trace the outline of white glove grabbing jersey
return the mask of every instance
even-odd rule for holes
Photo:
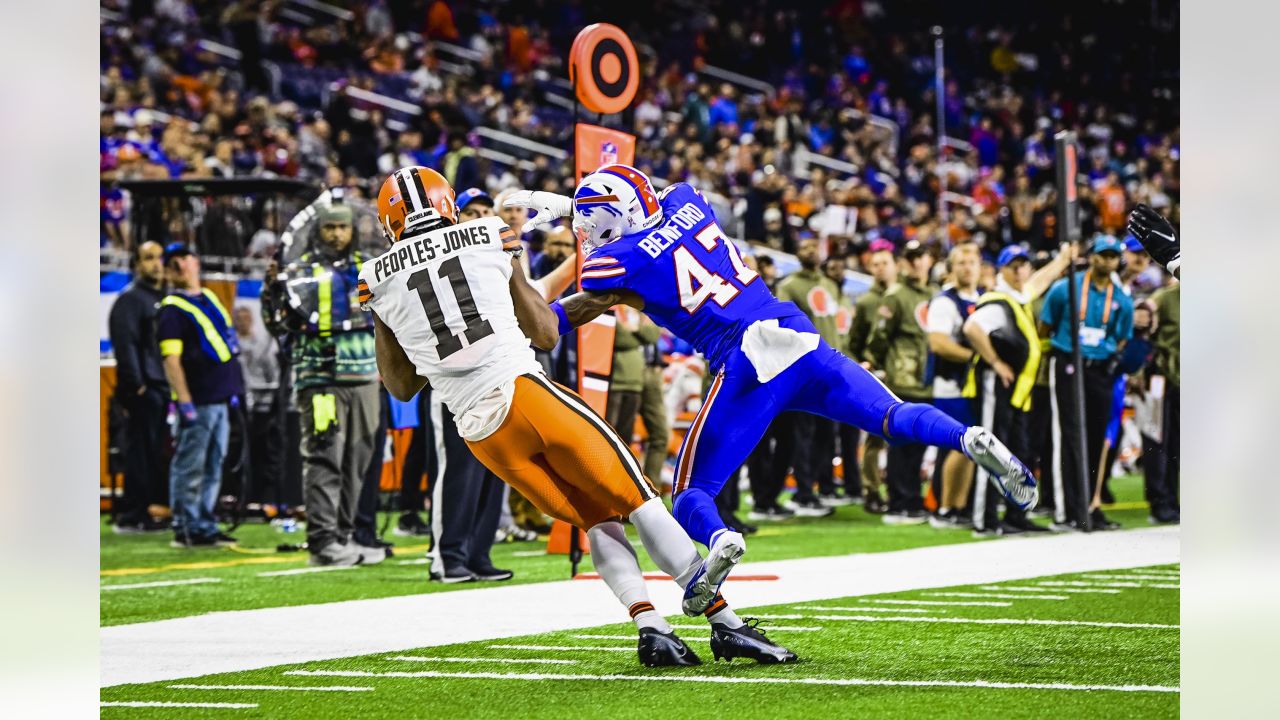
[[[557,219],[571,216],[573,211],[573,202],[570,197],[550,192],[521,190],[513,193],[503,201],[503,207],[523,207],[535,212],[534,217],[527,221],[521,229],[521,233],[526,233],[538,227],[547,228]]]
[[[519,327],[509,289],[513,250],[519,247],[519,237],[498,217],[486,217],[403,239],[381,256],[365,263],[361,272],[363,307],[373,311],[392,331],[411,362],[454,415],[460,436],[475,441],[495,431],[506,415],[515,378],[523,374],[542,372],[528,339]]]

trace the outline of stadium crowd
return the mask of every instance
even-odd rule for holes
[[[1127,215],[1140,202],[1178,223],[1179,150],[1176,23],[1129,3],[1086,3],[1049,26],[1027,18],[1014,2],[960,10],[932,2],[704,3],[698,10],[674,1],[598,11],[588,3],[379,0],[334,5],[277,1],[105,0],[101,44],[101,246],[136,253],[138,235],[161,245],[182,242],[204,255],[270,258],[279,232],[262,203],[240,198],[190,202],[141,219],[118,179],[288,177],[370,198],[386,173],[408,164],[438,168],[460,192],[473,187],[478,209],[512,187],[572,193],[573,173],[546,148],[571,148],[574,110],[563,61],[576,30],[597,19],[616,23],[632,35],[644,73],[634,108],[618,117],[586,118],[635,133],[636,165],[659,183],[689,182],[709,197],[726,232],[752,248],[752,261],[781,296],[797,302],[825,333],[904,397],[945,402],[959,399],[965,377],[934,372],[949,363],[953,373],[976,353],[964,322],[984,290],[1025,282],[1017,267],[1066,269],[1058,241],[1055,133],[1071,129],[1078,137],[1083,255],[1132,299],[1130,329],[1113,327],[1109,310],[1101,321],[1109,349],[1089,398],[1121,388],[1086,408],[1093,482],[1143,459],[1154,521],[1177,521],[1177,288],[1124,234]],[[974,510],[979,495],[955,479],[974,471],[937,456],[931,491],[921,492],[922,448],[883,447],[854,431],[805,415],[776,422],[747,467],[754,504],[743,522],[733,482],[723,507],[737,525],[830,514],[833,506],[857,502],[891,521],[1012,533],[1042,530],[1027,518],[986,519]],[[668,433],[646,397],[663,396],[670,420],[691,408],[677,387],[697,376],[696,365],[640,318],[626,318],[616,351],[630,370],[608,419],[627,429],[642,415],[645,437]],[[1048,481],[1055,463],[1049,346],[1029,409],[1026,460]],[[1091,506],[1056,518],[1061,528],[1111,525],[1096,503],[1112,500],[1103,482],[1095,500],[1042,493],[1042,513],[1062,504]],[[527,234],[534,275],[548,274],[570,246],[559,231]],[[915,17],[935,17],[947,28],[942,98],[935,95],[934,36]],[[1054,300],[1033,304],[1050,337],[1061,317]],[[407,507],[402,530],[426,533],[414,507]],[[796,483],[793,503],[775,501],[789,475]],[[520,510],[524,531],[545,529],[542,520]],[[1128,380],[1113,381],[1130,335],[1127,360]],[[645,470],[661,472],[651,441]],[[546,358],[560,372],[567,352]],[[148,526],[134,515],[121,528]]]

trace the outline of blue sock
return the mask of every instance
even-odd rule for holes
[[[689,487],[675,497],[673,504],[673,513],[680,525],[684,528],[691,538],[709,548],[715,533],[727,529],[717,510],[714,497],[702,489]]]
[[[891,408],[888,425],[890,441],[913,441],[946,448],[963,452],[963,437],[967,427],[933,406],[917,403],[904,402]]]

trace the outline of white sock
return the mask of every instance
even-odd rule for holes
[[[721,624],[725,625],[731,629],[740,627],[745,624],[727,604],[722,595],[718,594],[711,606],[703,613],[710,623]]]
[[[626,537],[625,531],[621,523],[616,521],[606,521],[591,528],[588,533],[594,567],[627,610],[639,628],[649,627],[665,633],[671,632],[672,628],[656,610],[650,601],[635,551]]]
[[[662,571],[673,577],[682,588],[687,584],[703,563],[692,540],[667,509],[660,498],[652,498],[631,513],[629,519],[635,527],[642,543],[650,556]]]

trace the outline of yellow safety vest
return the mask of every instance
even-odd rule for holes
[[[318,278],[317,299],[317,329],[320,337],[329,337],[332,333],[332,277],[331,268],[316,262],[313,266],[313,277]],[[358,274],[362,268],[363,260],[361,253],[357,251],[352,253],[352,257]],[[311,254],[306,252],[299,260],[305,262],[310,260]]]
[[[190,315],[201,330],[208,343],[222,363],[228,362],[232,358],[232,353],[225,339],[202,309],[178,295],[169,295],[161,301],[161,306],[174,306]],[[227,328],[233,327],[230,315],[214,293],[207,288],[202,288],[202,293],[221,314]]]
[[[1011,308],[1018,329],[1026,339],[1028,351],[1027,359],[1018,373],[1010,401],[1011,405],[1025,412],[1031,409],[1032,391],[1034,387],[1042,354],[1042,345],[1029,306],[1018,302],[1007,294],[995,291],[990,291],[983,294],[976,303],[976,308],[992,302],[1005,302]],[[965,386],[962,392],[963,397],[973,398],[977,396],[976,370],[981,358],[976,352],[970,366]]]

